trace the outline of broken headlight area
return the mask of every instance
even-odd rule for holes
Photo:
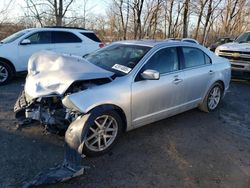
[[[29,101],[27,100],[27,96],[23,91],[21,95],[18,99],[15,105],[14,110],[19,125],[24,125],[32,122],[33,121],[38,121],[44,126],[45,126],[48,131],[54,133],[63,134],[74,117],[72,117],[72,115],[68,110],[63,107],[60,97],[55,95],[56,96],[51,95],[51,96],[42,97]]]

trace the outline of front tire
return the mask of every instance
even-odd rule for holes
[[[223,93],[223,88],[221,84],[217,82],[212,85],[212,86],[209,90],[203,102],[199,107],[199,109],[205,112],[210,112],[215,110],[218,106],[221,100]]]
[[[11,68],[7,63],[0,61],[0,85],[4,85],[8,83],[12,78],[13,76],[13,72]]]
[[[87,156],[96,157],[94,156],[99,156],[103,154],[108,152],[116,143],[122,132],[122,125],[123,127],[122,121],[118,113],[114,111],[106,111],[108,112],[104,112],[97,114],[99,115],[92,114],[90,119],[94,119],[92,121],[88,122],[90,124],[85,126],[89,127],[85,130],[86,132],[86,136],[84,140],[83,153]]]

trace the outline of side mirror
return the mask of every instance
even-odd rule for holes
[[[24,39],[23,42],[22,40],[20,44],[23,45],[31,44],[31,41],[28,39]]]
[[[145,80],[159,80],[160,76],[160,73],[159,72],[155,70],[148,69],[146,70],[141,73],[141,77]]]

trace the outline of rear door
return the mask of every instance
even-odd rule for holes
[[[188,105],[195,106],[202,100],[208,86],[214,74],[214,72],[213,67],[211,63],[211,59],[201,50],[197,48],[191,47],[181,47],[183,56],[181,61],[182,63],[183,74],[185,91],[185,103]]]
[[[65,31],[52,31],[52,40],[54,44],[54,49],[56,52],[82,56],[84,55],[86,50],[82,40],[78,36],[71,32]]]

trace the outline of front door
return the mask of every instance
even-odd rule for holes
[[[27,67],[28,61],[31,55],[36,52],[43,50],[53,50],[54,47],[51,40],[51,32],[45,31],[41,31],[43,32],[36,32],[27,37],[26,39],[29,39],[31,43],[23,45],[20,43],[18,47],[19,59],[19,60],[23,62],[21,63],[23,67],[22,66],[21,70],[27,70]]]
[[[143,67],[132,84],[132,102],[131,106],[132,116],[132,124],[136,127],[159,120],[170,115],[175,111],[176,107],[183,103],[183,73],[179,69],[178,48],[173,47],[171,48],[165,48],[161,49],[154,54]],[[144,80],[140,77],[140,73],[147,69],[157,70],[160,74],[160,80]]]

